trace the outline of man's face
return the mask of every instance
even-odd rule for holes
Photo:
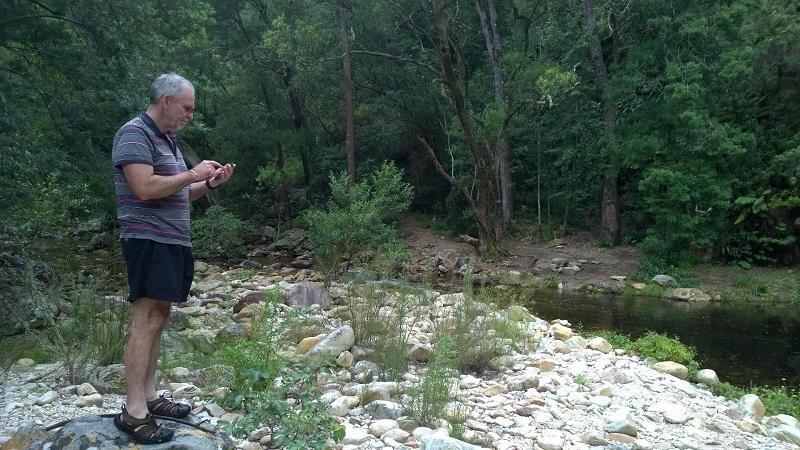
[[[183,89],[179,95],[173,97],[166,93],[166,109],[165,118],[168,123],[168,130],[177,132],[183,128],[193,117],[195,101],[194,93],[188,89]]]

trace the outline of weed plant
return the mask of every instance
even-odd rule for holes
[[[329,371],[334,363],[327,361],[322,366],[306,360],[290,361],[284,349],[291,345],[285,339],[282,331],[309,317],[303,313],[283,315],[274,295],[270,296],[265,304],[257,310],[249,338],[222,345],[213,355],[215,365],[209,377],[233,378],[230,382],[231,394],[228,400],[232,408],[242,410],[245,416],[232,422],[220,422],[230,434],[243,438],[249,437],[254,430],[264,427],[268,428],[272,437],[272,445],[278,448],[292,450],[323,449],[330,438],[339,442],[344,436],[344,428],[330,416],[326,406],[318,402],[316,386],[318,374]]]
[[[448,404],[455,399],[454,392],[454,382],[453,377],[456,372],[455,368],[458,363],[453,339],[444,335],[439,341],[434,349],[433,355],[426,368],[419,383],[408,391],[402,402],[406,414],[422,426],[437,427],[437,421],[443,418]],[[451,418],[455,423],[459,422]]]
[[[545,288],[549,289],[553,289],[557,288],[559,284],[559,280],[557,276],[553,275],[550,275],[542,280],[542,287]]]
[[[326,448],[328,439],[338,442],[344,438],[345,430],[329,413],[326,406],[317,400],[317,377],[321,372],[330,370],[336,365],[330,361],[320,365],[304,361],[283,367],[276,371],[251,368],[242,371],[239,378],[238,387],[232,394],[232,407],[245,412],[245,416],[232,422],[219,421],[227,433],[240,438],[247,438],[257,429],[265,427],[270,431],[273,447],[289,450],[319,450]]]
[[[640,295],[644,296],[653,297],[661,297],[666,290],[663,286],[657,283],[649,283],[640,291]]]
[[[386,379],[397,379],[408,370],[408,351],[407,344],[411,328],[405,326],[405,319],[425,300],[424,291],[412,287],[405,281],[393,287],[384,287],[374,282],[362,283],[355,280],[348,284],[349,292],[351,318],[350,322],[355,334],[356,343],[372,350],[368,359],[377,364]]]
[[[497,306],[491,301],[497,298],[496,290],[489,288],[474,289],[469,274],[464,279],[463,300],[452,307],[445,318],[437,322],[434,331],[433,341],[437,346],[442,339],[449,339],[453,351],[458,355],[457,368],[464,373],[476,372],[483,373],[491,369],[491,362],[495,357],[507,354],[512,349],[522,352],[534,351],[538,343],[529,329],[529,320],[513,305],[505,311],[498,311]]]
[[[800,397],[798,397],[800,390],[797,386],[789,386],[783,385],[775,387],[765,386],[756,386],[749,389],[752,393],[758,395],[764,405],[768,415],[772,415],[785,414],[796,418],[800,421]],[[785,383],[785,378],[781,380]]]
[[[99,296],[98,282],[94,278],[77,275],[63,296],[68,300],[71,308],[69,315],[49,323],[40,335],[42,345],[62,364],[71,383],[84,382],[88,373],[94,366],[103,366],[122,362],[129,320],[129,309],[127,303],[121,300],[110,300]]]
[[[491,360],[504,353],[500,339],[492,338],[497,335],[492,323],[491,312],[488,306],[475,300],[472,295],[466,294],[463,301],[453,306],[447,318],[438,322],[435,327],[433,340],[436,346],[440,345],[444,340],[448,340],[453,352],[458,355],[457,368],[464,373],[476,372],[481,374],[489,369]]]
[[[39,364],[48,363],[54,361],[54,355],[42,342],[41,338],[30,332],[19,335],[7,337],[0,339],[0,373],[5,376],[12,365],[21,358],[30,358]]]
[[[279,317],[280,309],[275,302],[267,302],[257,310],[250,337],[246,339],[239,339],[232,343],[225,344],[218,348],[212,357],[214,363],[234,368],[236,382],[241,383],[246,381],[245,373],[255,370],[261,373],[276,373],[286,362],[281,356],[281,346],[282,342],[281,333],[281,327],[286,326],[283,320]],[[240,384],[235,384],[232,389],[242,388]]]
[[[709,387],[714,393],[733,401],[737,401],[746,394],[754,394],[758,396],[765,408],[767,417],[781,414],[785,414],[800,420],[800,400],[798,388],[787,386],[783,384],[777,387],[771,386],[752,386],[748,388],[737,387],[726,382],[721,382]],[[787,380],[782,379],[783,383]]]

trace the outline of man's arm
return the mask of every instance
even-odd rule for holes
[[[205,192],[204,181],[214,176],[215,169],[221,164],[211,161],[204,161],[192,170],[170,176],[154,175],[153,166],[148,164],[134,163],[124,165],[122,169],[133,193],[142,200],[150,200],[159,199],[174,194],[188,185],[192,184],[190,191],[190,196],[196,192],[196,199]]]
[[[169,176],[154,175],[153,166],[147,164],[131,163],[123,166],[123,171],[133,193],[142,200],[152,200],[162,198],[173,194],[191,183],[196,182],[196,175],[191,171]]]
[[[205,185],[205,181],[201,181],[197,182],[194,182],[190,184],[189,202],[196,199],[201,197],[209,191]]]

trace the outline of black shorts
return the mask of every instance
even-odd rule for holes
[[[120,240],[127,269],[127,274],[130,293],[128,299],[131,303],[139,298],[147,298],[175,302],[186,302],[194,275],[194,260],[191,247],[175,244],[166,244],[146,239],[137,239],[127,238]]]

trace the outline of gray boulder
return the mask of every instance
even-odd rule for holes
[[[71,421],[64,426],[49,433],[44,438],[40,438],[28,446],[27,450],[48,450],[131,449],[142,448],[130,436],[118,430],[113,423],[113,418],[106,418],[99,416],[83,416]],[[233,450],[237,446],[230,437],[218,432],[208,432],[189,426],[166,420],[159,420],[161,425],[174,431],[175,435],[171,441],[166,443],[146,446],[149,450]],[[205,423],[203,427],[210,427]]]
[[[442,266],[450,272],[458,267],[459,257],[458,253],[453,249],[443,249],[436,254],[436,264]]]
[[[355,337],[353,329],[349,326],[343,326],[338,328],[329,334],[308,351],[304,356],[313,361],[321,362],[327,356],[338,357],[339,354],[351,348],[355,342]]]
[[[421,450],[480,450],[484,447],[479,447],[450,437],[428,436],[420,438]]]
[[[97,367],[90,372],[87,381],[94,386],[97,391],[103,394],[107,394],[111,393],[118,394],[125,394],[124,371],[124,364],[113,364],[113,365]]]
[[[286,295],[285,303],[290,306],[303,308],[317,305],[324,309],[329,308],[332,302],[331,297],[327,290],[321,285],[309,282],[301,282],[292,287]]]
[[[651,282],[655,283],[667,288],[672,287],[677,287],[677,281],[672,277],[668,275],[655,275],[651,280]]]
[[[286,231],[276,238],[276,239],[269,248],[274,251],[284,251],[295,252],[302,248],[304,243],[307,239],[307,234],[303,229],[295,228]]]

